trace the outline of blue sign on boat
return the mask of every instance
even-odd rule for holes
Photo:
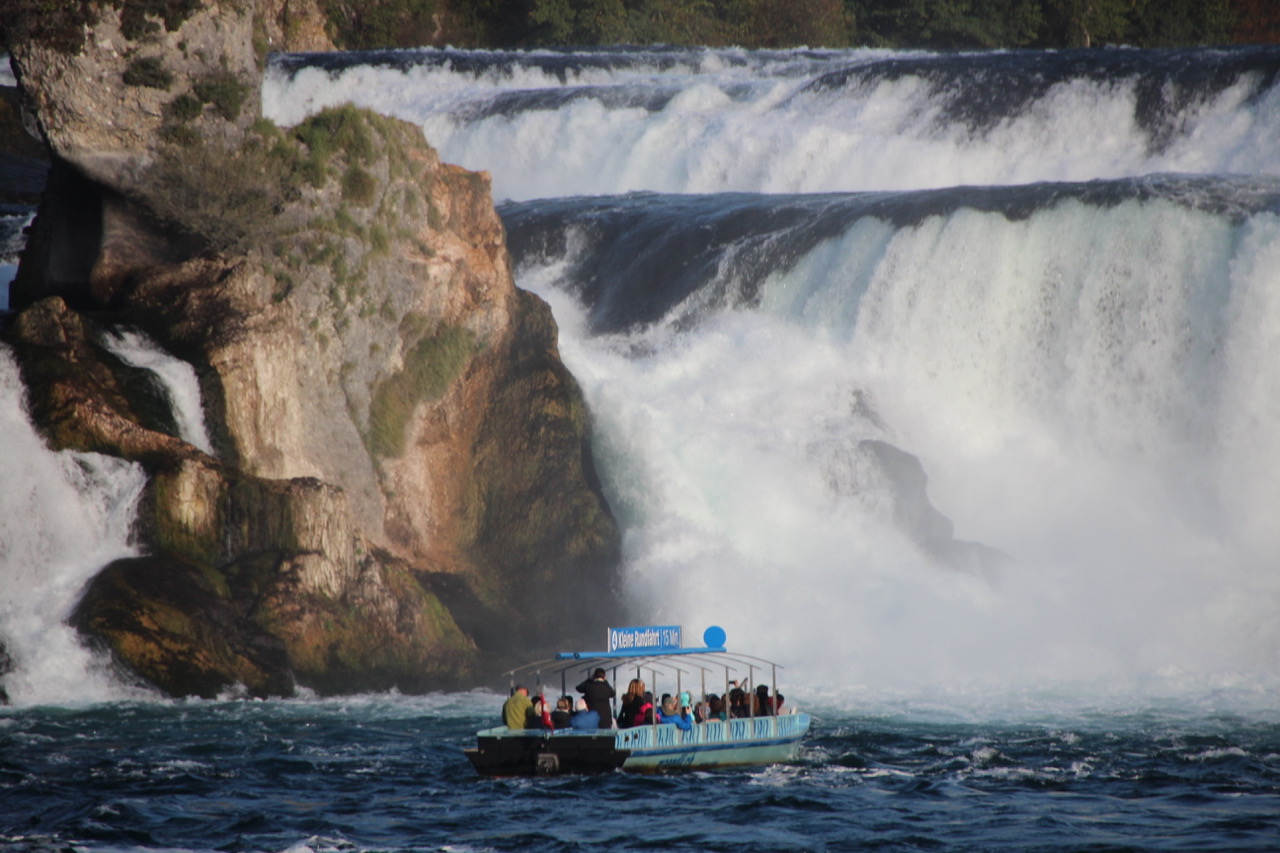
[[[657,653],[679,650],[682,646],[682,630],[680,626],[644,626],[640,627],[608,628],[607,648],[609,652],[620,652],[641,651]]]

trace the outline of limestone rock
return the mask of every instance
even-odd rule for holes
[[[96,450],[139,460],[150,475],[136,531],[149,556],[112,565],[91,583],[76,622],[136,672],[174,694],[221,692],[238,683],[254,695],[287,692],[295,682],[325,692],[390,688],[415,691],[454,685],[562,644],[593,643],[619,609],[614,584],[620,537],[592,469],[586,404],[556,352],[556,328],[545,303],[515,288],[487,176],[442,163],[415,126],[348,107],[325,111],[295,128],[277,128],[257,116],[258,55],[252,47],[253,8],[240,0],[192,0],[171,20],[134,19],[108,2],[98,5],[81,38],[11,44],[21,85],[53,153],[53,170],[10,300],[22,312],[8,332],[28,383],[34,418],[54,446]],[[95,344],[96,325],[134,325],[197,368],[216,459],[180,441],[138,375]],[[233,90],[245,81],[254,94],[227,108],[217,90],[195,84],[218,77]]]
[[[325,27],[326,19],[317,0],[261,0],[258,11],[270,50],[276,52],[318,52],[333,51],[335,47]]]
[[[185,124],[201,135],[232,138],[259,113],[261,69],[265,54],[254,42],[254,5],[240,0],[205,0],[165,6],[162,14],[149,14],[145,4],[82,3],[65,10],[50,4],[18,5],[9,21],[11,62],[30,109],[52,151],[93,181],[113,188],[133,187],[168,134],[161,132]]]

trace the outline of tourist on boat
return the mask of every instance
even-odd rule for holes
[[[751,711],[746,692],[740,688],[732,688],[729,694],[729,716],[732,718],[745,718],[751,715]]]
[[[754,716],[773,716],[776,708],[773,700],[769,695],[769,687],[763,683],[757,686],[753,699],[753,705],[752,709]]]
[[[662,693],[662,707],[658,712],[658,722],[671,722],[688,732],[694,724],[694,718],[687,704],[677,704],[676,697],[668,693]],[[680,693],[681,702],[687,697],[688,693]]]
[[[573,714],[572,707],[573,707],[571,698],[567,696],[562,696],[557,700],[556,709],[551,712],[551,720],[556,730],[570,727]]]
[[[654,698],[651,692],[645,692],[643,699],[632,720],[630,726],[652,725],[655,721],[655,713],[656,711],[653,700]]]
[[[542,694],[532,700],[532,707],[529,715],[527,728],[553,731],[555,727],[552,720],[549,703]]]
[[[691,730],[693,721],[691,711],[688,705],[677,706],[677,699],[668,694],[664,694],[658,722],[665,724],[673,724],[685,731]],[[682,700],[687,694],[681,693]]]
[[[727,709],[723,698],[712,693],[707,700],[707,715],[703,721],[723,721],[728,719],[728,714]]]
[[[604,668],[597,668],[590,679],[583,682],[576,687],[576,691],[582,694],[589,708],[597,712],[599,716],[599,728],[612,728],[614,723],[611,711],[611,703],[616,695],[613,688],[606,679],[606,674]]]
[[[525,729],[528,724],[528,719],[532,706],[527,687],[523,685],[517,685],[512,694],[504,703],[502,713],[504,724],[511,729]]]
[[[597,712],[588,708],[585,700],[580,698],[576,704],[576,709],[570,721],[571,728],[576,731],[594,731],[599,729],[599,717]]]
[[[635,725],[634,721],[641,707],[644,703],[645,692],[645,685],[643,681],[634,677],[630,682],[621,702],[618,717],[619,728],[627,728]]]

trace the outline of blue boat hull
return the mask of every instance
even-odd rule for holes
[[[555,732],[511,730],[501,727],[478,732],[476,748],[465,751],[478,773],[497,776],[608,772],[615,769],[633,772],[650,772],[745,765],[765,765],[793,761],[811,722],[807,714],[788,715],[696,724],[687,732],[669,724],[585,733],[566,730]]]

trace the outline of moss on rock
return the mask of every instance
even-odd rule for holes
[[[466,329],[444,326],[421,336],[408,349],[403,368],[378,383],[372,395],[366,443],[371,454],[381,457],[398,456],[403,452],[407,429],[415,409],[422,402],[438,398],[462,371],[476,350],[475,336]],[[411,314],[402,326],[410,336],[415,323]]]

